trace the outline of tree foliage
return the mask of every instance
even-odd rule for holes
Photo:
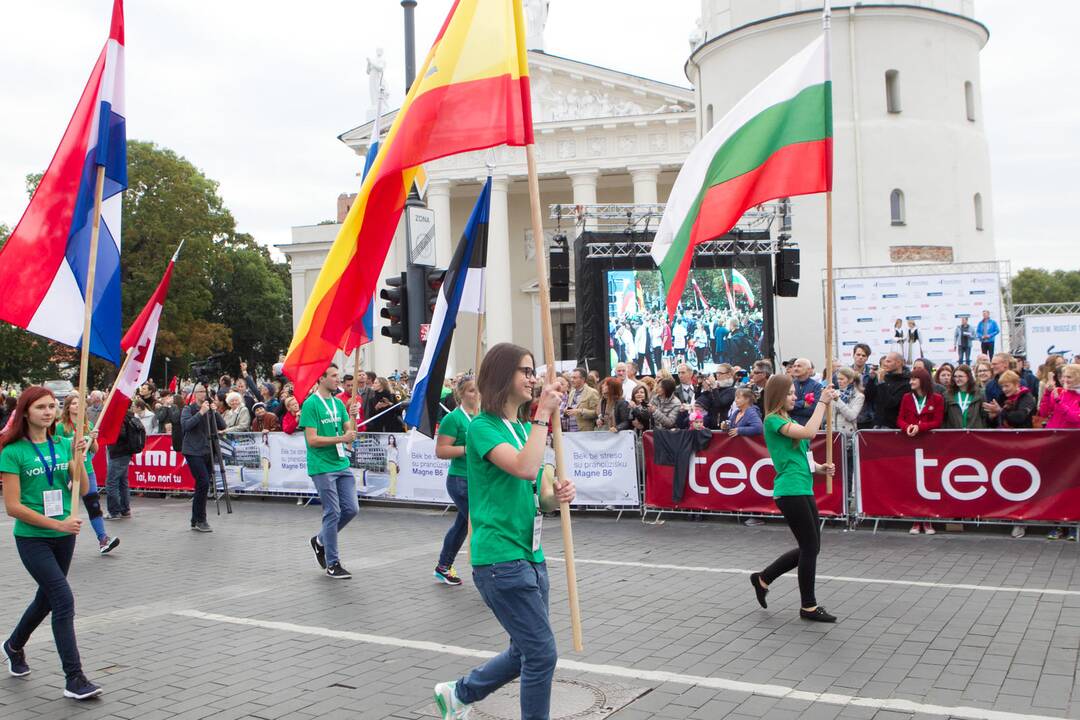
[[[184,244],[175,268],[162,318],[151,376],[160,382],[165,376],[165,357],[170,357],[168,375],[185,373],[189,364],[217,353],[225,353],[226,368],[237,365],[239,359],[249,360],[253,369],[268,371],[291,338],[291,286],[287,264],[274,262],[268,251],[247,234],[237,233],[235,220],[218,193],[218,183],[204,175],[195,165],[172,151],[148,142],[128,141],[128,186],[123,203],[121,273],[123,327],[128,328],[153,293],[178,245]],[[0,381],[34,382],[56,376],[57,345],[0,322]],[[95,358],[91,365],[91,382],[100,387],[115,378],[116,368]],[[34,173],[26,177],[28,193],[32,194],[42,176]],[[0,225],[0,242],[7,238],[7,229]]]
[[[1080,270],[1062,270],[1048,271],[1043,269],[1025,268],[1012,279],[1012,301],[1017,304],[1080,302]]]

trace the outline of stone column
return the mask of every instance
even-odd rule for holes
[[[588,205],[597,203],[597,186],[599,174],[597,170],[583,170],[579,171],[571,171],[567,173],[571,180],[573,191],[573,205]],[[586,223],[585,230],[596,230],[596,221],[590,221]],[[537,247],[543,248],[538,242]]]
[[[520,258],[511,259],[510,251],[508,193],[511,179],[503,174],[492,179],[488,234],[487,272],[485,276],[486,290],[486,313],[485,326],[486,346],[490,347],[500,342],[511,342],[513,338],[513,319],[512,314],[513,292],[510,268],[512,260],[520,262]]]
[[[658,200],[657,182],[660,169],[660,165],[646,165],[642,166],[628,166],[633,185],[633,196],[635,204],[656,204]]]
[[[451,259],[454,245],[451,217],[450,182],[446,180],[433,180],[429,182],[427,193],[427,204],[434,211],[436,234],[436,265],[443,268],[447,267]]]
[[[292,317],[294,333],[300,322],[309,296],[308,289],[306,285],[306,271],[303,266],[297,267],[297,258],[291,256],[290,259],[294,264],[291,274],[292,294]]]

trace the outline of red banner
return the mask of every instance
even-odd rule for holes
[[[675,503],[672,498],[673,467],[654,464],[653,432],[646,432],[643,436],[645,471],[645,502],[652,508],[780,515],[772,497],[775,472],[762,436],[748,437],[729,437],[726,433],[715,432],[709,445],[704,452],[695,455],[681,502]],[[843,471],[844,461],[842,437],[837,433],[834,437],[834,460],[838,468],[831,494],[826,493],[825,476],[815,476],[814,489],[820,514],[824,516],[841,516],[845,514]],[[819,434],[810,444],[817,462],[825,461],[825,434]]]
[[[148,490],[182,492],[194,492],[194,479],[182,454],[172,450],[171,435],[148,435],[142,452],[132,456],[128,471],[129,489],[134,490]],[[106,451],[103,449],[94,456],[92,462],[100,491],[104,496],[107,473]]]
[[[858,473],[857,494],[860,512],[870,516],[892,516],[922,518],[972,518],[1069,522],[1080,520],[1080,430],[937,430],[912,438],[898,431],[860,431],[856,436]]]

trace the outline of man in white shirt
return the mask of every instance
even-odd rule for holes
[[[619,362],[615,368],[615,377],[621,381],[623,390],[624,399],[629,401],[634,389],[637,385],[637,381],[633,378],[636,373],[636,368],[633,363],[627,363]]]

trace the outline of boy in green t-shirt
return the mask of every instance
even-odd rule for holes
[[[333,394],[339,384],[339,369],[332,363],[318,381],[315,391],[308,396],[301,409],[299,427],[303,428],[307,449],[308,472],[318,492],[323,507],[322,530],[309,541],[320,566],[332,579],[351,579],[351,574],[341,565],[338,550],[338,534],[359,512],[355,478],[350,467],[350,449],[355,437],[355,429],[344,404]]]

